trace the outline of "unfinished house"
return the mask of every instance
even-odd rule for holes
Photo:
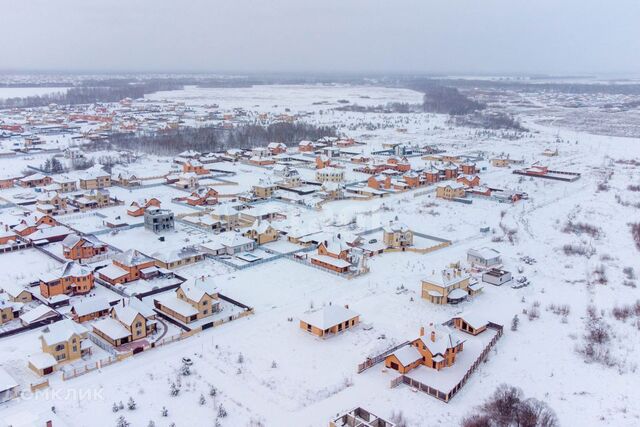
[[[339,415],[330,421],[329,427],[395,427],[397,424],[385,420],[374,414],[360,407],[357,407]]]
[[[172,230],[174,229],[174,215],[172,211],[166,209],[152,208],[147,208],[144,213],[144,225],[146,229],[151,231],[155,233]]]

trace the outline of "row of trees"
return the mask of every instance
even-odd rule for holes
[[[172,90],[181,89],[183,85],[174,81],[165,79],[158,79],[143,81],[135,81],[127,79],[115,79],[106,81],[88,81],[79,86],[70,88],[65,92],[58,92],[41,95],[0,99],[0,108],[26,108],[46,106],[53,103],[61,105],[88,104],[98,102],[116,102],[126,98],[140,98],[149,93],[164,90]]]
[[[120,149],[127,149],[159,155],[174,155],[186,150],[196,150],[202,152],[214,152],[232,148],[251,148],[265,145],[271,142],[280,142],[290,145],[296,144],[302,140],[315,140],[327,136],[337,136],[336,128],[327,126],[318,126],[307,123],[292,123],[280,122],[265,126],[257,124],[250,124],[242,125],[232,129],[225,129],[213,126],[194,128],[181,128],[177,130],[140,135],[128,134],[115,134],[110,137],[110,143]]]

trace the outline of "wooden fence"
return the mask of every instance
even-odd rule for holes
[[[32,393],[38,390],[40,390],[49,387],[49,380],[47,379],[45,379],[41,381],[36,383],[31,383],[30,386],[30,390]]]
[[[490,322],[489,322],[487,327],[496,330],[496,334],[474,362],[469,368],[461,380],[452,388],[448,392],[444,392],[435,388],[422,383],[405,375],[402,375],[392,380],[390,384],[391,388],[397,387],[400,383],[406,384],[418,390],[426,393],[438,399],[448,403],[467,382],[471,375],[486,358],[491,349],[501,337],[503,334],[503,326]]]

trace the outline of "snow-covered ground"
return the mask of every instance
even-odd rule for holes
[[[196,89],[152,94],[148,99],[170,99],[196,105],[216,102],[223,108],[241,107],[258,111],[324,111],[308,120],[341,125],[340,131],[368,143],[360,149],[367,153],[390,141],[437,144],[455,155],[483,151],[488,159],[503,152],[528,164],[538,161],[554,169],[578,172],[583,176],[574,183],[519,177],[510,169],[490,167],[480,175],[482,184],[527,192],[530,198],[512,205],[477,199],[468,205],[436,199],[434,192],[406,192],[368,201],[343,201],[327,203],[318,211],[277,202],[264,204],[282,209],[288,224],[330,231],[363,231],[384,225],[396,218],[417,232],[452,240],[452,246],[430,253],[388,253],[368,259],[370,273],[348,280],[283,258],[237,271],[212,260],[177,270],[183,277],[213,276],[221,293],[255,308],[255,314],[197,334],[66,382],[53,380],[50,388],[67,397],[72,391],[97,390],[94,399],[66,399],[50,395],[35,399],[21,398],[0,406],[0,413],[54,406],[62,419],[73,426],[110,426],[122,414],[134,426],[145,426],[153,419],[157,425],[211,425],[221,403],[229,416],[219,419],[223,426],[326,426],[332,415],[359,405],[385,418],[401,410],[412,426],[454,426],[502,382],[521,387],[526,395],[545,401],[556,411],[561,425],[634,426],[640,424],[638,355],[638,316],[619,321],[611,314],[614,307],[633,303],[640,298],[635,277],[640,269],[640,253],[632,241],[629,223],[639,222],[640,193],[627,188],[640,183],[640,167],[626,161],[640,159],[640,139],[590,135],[541,123],[527,116],[522,124],[534,131],[519,140],[506,140],[494,134],[480,136],[472,129],[444,126],[445,117],[428,114],[370,114],[337,112],[318,102],[336,103],[340,98],[367,106],[392,102],[420,102],[422,95],[403,89],[332,86],[263,86],[235,89]],[[403,385],[390,389],[391,374],[380,365],[357,375],[356,365],[398,343],[417,338],[420,327],[471,310],[505,326],[505,334],[461,391],[447,404]],[[516,276],[525,275],[532,285],[521,289],[486,285],[482,293],[458,306],[436,306],[420,298],[420,279],[452,262],[465,261],[467,249],[488,246],[502,252],[504,267]],[[361,325],[335,337],[321,340],[299,329],[298,319],[305,311],[329,304],[346,304],[361,315]],[[180,225],[162,241],[142,227],[100,237],[121,250],[136,248],[146,253],[207,241],[205,232]],[[0,254],[0,278],[24,283],[59,264],[37,250]],[[610,327],[609,366],[593,361],[589,364],[576,349],[583,346],[588,306],[592,304]],[[0,340],[0,365],[25,365],[23,356],[38,348],[36,332]],[[269,173],[268,169],[240,165],[231,179],[245,189]],[[148,190],[166,206],[182,214],[194,209],[170,202],[184,192],[163,185]],[[144,196],[146,190],[113,188],[110,193],[127,202]],[[179,374],[182,356],[195,361],[188,377]],[[568,255],[563,246],[585,247],[590,256]],[[592,224],[598,231],[590,235],[567,224]],[[125,214],[126,205],[102,210],[109,215]],[[542,150],[550,147],[559,150],[558,157],[542,157]],[[179,396],[170,396],[171,383],[182,383]],[[281,242],[267,246],[278,252],[292,246]],[[124,401],[125,410],[112,413],[113,402]],[[517,332],[509,329],[515,314],[521,319]],[[136,411],[125,409],[130,396],[138,403]],[[21,170],[6,159],[0,159],[0,165]],[[561,305],[569,306],[568,314],[554,314]],[[420,158],[411,158],[414,168],[425,164]],[[534,257],[533,265],[520,261],[523,256]],[[378,128],[364,127],[365,122],[383,124]],[[96,228],[92,218],[83,227]],[[83,218],[76,218],[73,225],[80,226]],[[169,416],[160,416],[164,406]]]

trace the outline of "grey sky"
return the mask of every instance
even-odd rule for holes
[[[0,0],[0,69],[119,71],[208,71],[437,72],[470,74],[499,72],[546,73],[640,73],[640,0],[331,0],[49,0]]]

